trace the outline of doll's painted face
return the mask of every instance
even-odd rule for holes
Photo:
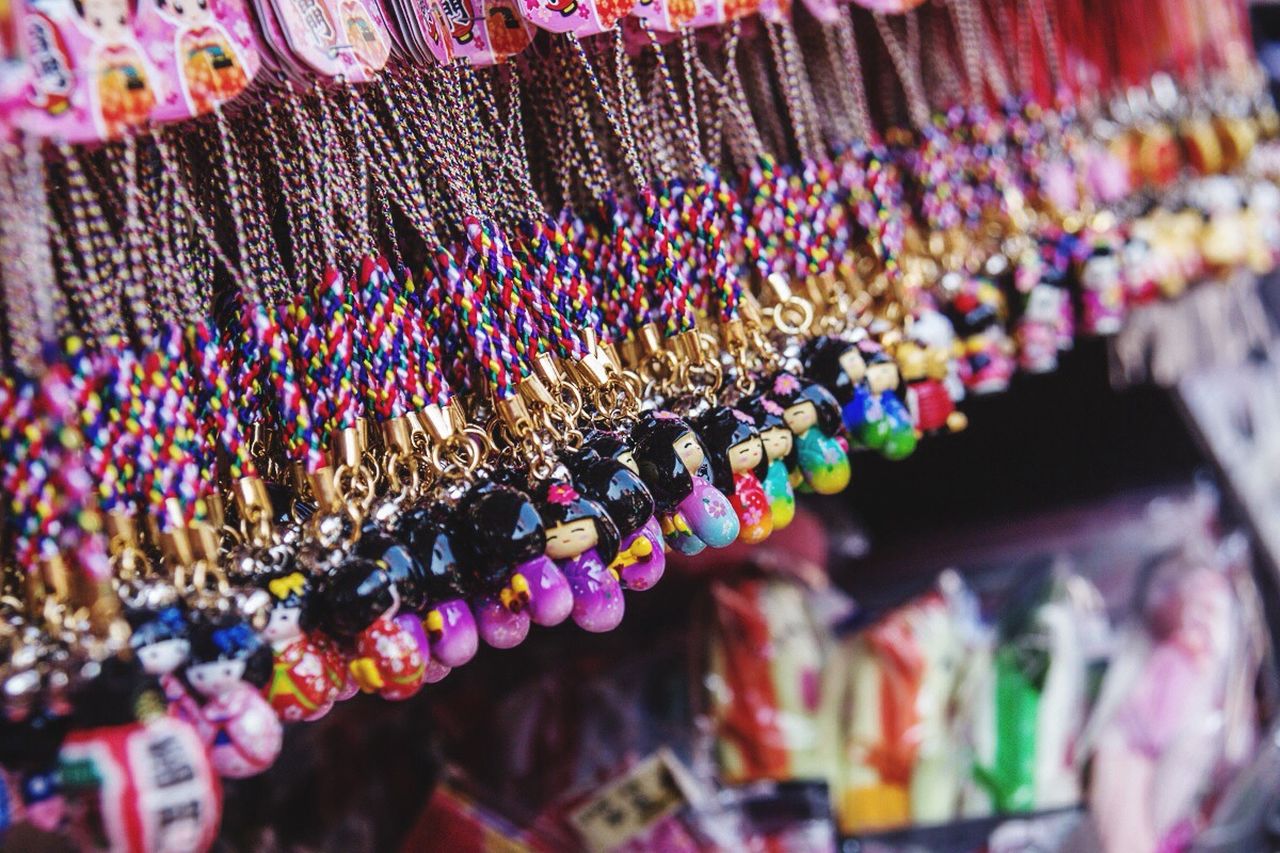
[[[867,368],[866,373],[869,388],[872,392],[877,394],[896,389],[899,383],[897,368],[891,363],[874,364]]]
[[[625,449],[617,454],[615,457],[616,460],[628,468],[634,473],[639,475],[639,469],[634,457],[634,453],[629,449]]]
[[[728,458],[730,466],[735,473],[754,470],[763,460],[764,454],[764,447],[761,440],[757,435],[752,437],[731,447],[728,452]]]
[[[705,454],[697,438],[692,431],[688,431],[677,438],[673,445],[677,455],[691,474],[695,474],[705,461]]]
[[[190,26],[197,26],[205,23],[210,19],[209,8],[209,0],[159,0],[158,4],[162,10],[166,12],[172,17]]]
[[[571,559],[579,556],[598,544],[598,533],[594,521],[589,518],[582,518],[549,527],[546,532],[546,555],[553,559]]]
[[[190,647],[189,642],[181,638],[170,638],[147,644],[137,649],[136,653],[139,661],[148,674],[157,676],[172,673],[187,659]]]
[[[245,660],[218,660],[191,666],[187,672],[187,677],[193,687],[206,697],[213,697],[227,693],[240,681],[245,671]]]
[[[817,424],[817,410],[814,402],[804,400],[794,404],[786,409],[784,413],[784,418],[787,424],[795,435],[802,435]]]
[[[302,631],[300,627],[301,611],[300,607],[278,604],[271,609],[267,625],[262,629],[262,636],[269,642],[278,642],[291,639],[301,635]]]
[[[867,374],[867,367],[863,357],[856,347],[850,345],[839,357],[839,364],[852,383],[857,384]]]
[[[794,434],[790,429],[780,426],[761,431],[761,438],[764,450],[771,461],[784,458],[791,452],[793,446]]]
[[[108,42],[117,42],[125,40],[131,36],[128,13],[128,6],[125,0],[85,0],[80,6],[82,13],[82,19],[98,38]]]

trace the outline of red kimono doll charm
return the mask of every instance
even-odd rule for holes
[[[718,405],[697,420],[696,428],[708,451],[714,485],[726,494],[739,519],[740,525],[739,541],[752,545],[765,539],[773,532],[773,516],[762,483],[768,472],[768,464],[760,434],[752,417],[739,409]]]
[[[333,707],[346,680],[339,661],[326,644],[313,637],[315,592],[312,583],[301,570],[278,574],[265,583],[271,599],[271,608],[268,621],[262,632],[263,638],[271,644],[273,655],[273,674],[263,693],[282,720],[286,721],[315,720],[324,716]]]
[[[325,589],[325,611],[322,623],[324,630],[334,638],[347,657],[349,671],[361,690],[393,700],[407,699],[417,693],[425,681],[426,671],[425,637],[419,622],[411,616],[398,617],[399,599],[395,584],[383,565],[364,558],[354,556],[343,563]]]

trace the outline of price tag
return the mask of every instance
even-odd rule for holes
[[[569,820],[580,835],[587,849],[596,853],[613,850],[645,833],[662,821],[696,799],[688,780],[688,774],[676,757],[664,749],[630,769],[623,775],[608,784],[597,794],[569,815]]]

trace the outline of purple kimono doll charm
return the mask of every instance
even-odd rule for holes
[[[653,497],[639,476],[629,447],[619,439],[609,436],[610,442],[588,441],[589,458],[584,458],[571,465],[575,483],[587,497],[603,505],[618,530],[620,541],[617,555],[610,567],[617,572],[624,589],[637,591],[649,589],[662,577],[665,567],[665,545],[660,524],[654,514],[655,509]]]
[[[470,576],[476,590],[471,602],[481,638],[494,647],[510,649],[524,640],[531,621],[543,625],[556,625],[569,616],[574,604],[568,581],[545,552],[546,537],[542,519],[532,501],[524,492],[507,485],[486,483],[471,490],[458,505],[455,516],[455,545],[462,557],[465,574]]]
[[[422,575],[412,583],[400,583],[403,608],[419,615],[429,639],[432,662],[441,667],[450,668],[463,665],[473,658],[478,648],[479,636],[475,619],[467,603],[463,580],[453,544],[453,538],[443,517],[431,507],[416,507],[405,512],[398,522],[397,532],[422,568]]]
[[[553,481],[547,485],[541,512],[546,526],[546,555],[555,561],[568,579],[573,593],[572,619],[584,630],[597,633],[611,630],[619,624],[624,614],[622,591],[617,572],[609,567],[618,551],[618,530],[603,506],[585,497],[569,482]]]

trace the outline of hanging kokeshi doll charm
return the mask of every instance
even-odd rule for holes
[[[479,636],[475,619],[467,602],[460,564],[455,554],[452,535],[441,512],[431,507],[417,507],[404,513],[397,523],[397,531],[425,570],[420,582],[401,592],[402,608],[419,615],[429,638],[431,658],[440,666],[449,668],[463,665],[471,660],[478,648]]]
[[[581,494],[571,482],[554,479],[545,485],[540,503],[540,511],[546,530],[546,556],[554,561],[568,579],[573,595],[572,615],[576,624],[589,632],[605,632],[617,627],[624,614],[624,602],[618,572],[611,567],[618,551],[619,535],[617,527],[603,506]]]
[[[617,555],[610,567],[618,573],[619,579],[626,590],[641,591],[651,588],[660,580],[665,570],[665,542],[652,495],[641,479],[630,447],[619,437],[610,433],[597,432],[586,437],[584,453],[570,462],[574,482],[586,496],[603,505],[618,530],[620,539]]]
[[[361,690],[394,700],[405,700],[417,693],[425,681],[427,652],[423,647],[425,636],[411,615],[401,621],[398,614],[400,601],[396,586],[385,566],[366,558],[351,556],[339,565],[325,582],[321,628],[338,643],[338,648],[346,658],[348,671]]]
[[[766,394],[759,394],[739,402],[739,407],[754,419],[764,447],[767,469],[762,485],[769,504],[774,531],[781,530],[788,526],[794,518],[796,509],[795,495],[791,480],[791,466],[795,464],[794,457],[795,436],[785,420],[783,408]]]
[[[385,571],[391,582],[396,598],[395,614],[390,618],[399,634],[412,638],[426,664],[424,681],[428,683],[438,681],[448,674],[449,669],[430,656],[431,642],[421,616],[426,603],[427,566],[419,559],[419,550],[411,547],[398,526],[400,519],[397,505],[389,502],[382,505],[388,530],[374,518],[384,514],[376,509],[365,522],[354,552],[356,556],[369,560]]]
[[[839,404],[829,391],[817,383],[782,371],[765,384],[770,398],[783,409],[783,417],[795,437],[795,448],[799,478],[796,487],[822,494],[837,494],[846,488],[850,479],[850,465],[847,446],[841,436],[842,421]]]
[[[126,607],[126,617],[130,625],[130,646],[145,672],[158,679],[167,699],[172,704],[186,697],[186,691],[178,676],[181,667],[187,662],[190,650],[189,623],[186,608],[171,587],[156,585],[143,586],[136,598],[135,606]]]
[[[572,607],[572,594],[562,574],[551,564],[559,578],[547,573],[545,549],[546,539],[544,526],[536,507],[526,494],[510,486],[488,483],[475,486],[460,501],[454,511],[454,544],[462,564],[462,574],[475,591],[470,602],[480,636],[486,643],[497,648],[510,648],[522,643],[528,633],[531,620],[531,607],[526,606],[536,596],[546,593],[566,616]],[[538,577],[545,573],[556,582],[547,590],[532,588],[521,570],[530,565]],[[562,606],[568,597],[568,609]]]
[[[942,287],[947,299],[947,310],[963,346],[962,378],[967,391],[976,394],[998,393],[1007,389],[1016,369],[1013,355],[1015,348],[1003,325],[1006,313],[1004,296],[992,282],[982,278],[949,272],[943,279]]]
[[[1079,267],[1080,292],[1082,315],[1081,327],[1085,334],[1103,336],[1113,335],[1119,332],[1127,312],[1126,296],[1121,257],[1113,246],[1109,237],[1102,237],[1095,240],[1090,255]]]
[[[273,673],[263,693],[283,721],[318,720],[333,707],[346,681],[340,657],[330,643],[319,641],[315,635],[319,601],[317,582],[298,569],[278,572],[262,580],[270,599],[268,618],[261,635],[271,645],[273,656]]]
[[[949,358],[946,354],[934,347],[926,346],[914,340],[904,340],[894,347],[894,357],[905,385],[906,402],[916,429],[921,435],[959,431],[967,425],[967,418],[955,408],[955,404],[944,382],[947,376]]]
[[[1027,294],[1015,330],[1019,367],[1027,373],[1047,373],[1058,369],[1059,331],[1064,310],[1070,310],[1069,295],[1065,285],[1065,274],[1052,265],[1046,265],[1041,271],[1038,279]]]
[[[697,432],[707,450],[715,485],[726,494],[738,517],[740,528],[739,541],[749,544],[755,544],[767,538],[773,531],[772,512],[762,484],[769,471],[762,440],[752,417],[741,410],[727,406],[717,406],[696,420]]]
[[[663,531],[669,545],[687,556],[695,555],[708,547],[725,547],[737,539],[739,532],[738,518],[727,498],[710,483],[711,473],[703,445],[688,423],[673,413],[662,411],[643,413],[631,432],[635,458],[641,477],[654,499]]]
[[[198,613],[193,616],[190,658],[180,674],[190,696],[179,704],[179,714],[191,722],[209,750],[214,767],[221,776],[241,778],[261,773],[273,763],[281,748],[283,733],[281,722],[271,704],[259,693],[271,677],[272,657],[270,649],[247,622],[231,614]]]

